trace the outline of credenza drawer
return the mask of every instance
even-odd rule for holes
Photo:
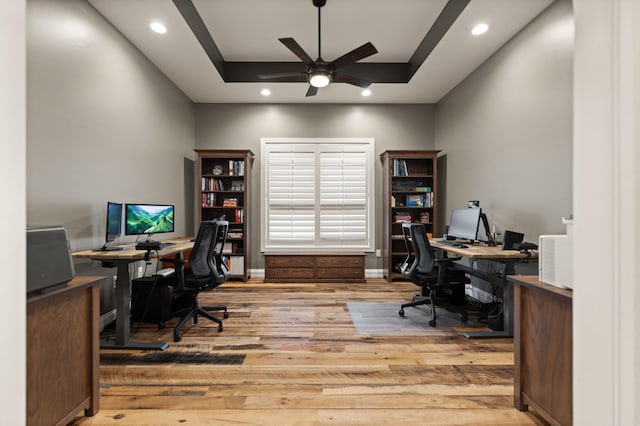
[[[354,256],[346,255],[344,256],[318,256],[316,259],[316,266],[319,267],[362,267],[364,264],[364,256]]]
[[[314,256],[270,256],[265,256],[265,266],[269,268],[313,268],[315,263]]]
[[[322,278],[337,278],[341,279],[354,278],[364,278],[364,270],[361,268],[317,268],[316,273],[317,277]]]
[[[314,274],[314,268],[269,268],[265,270],[265,279],[273,278],[296,279],[308,279],[313,278]]]

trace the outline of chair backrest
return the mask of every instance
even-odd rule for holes
[[[226,240],[229,227],[229,222],[224,220],[217,219],[213,221],[215,225],[213,240],[211,257],[210,261],[212,266],[213,275],[215,276],[218,283],[226,281],[229,277],[230,273],[223,258],[224,247],[226,243]]]
[[[214,237],[214,233],[216,226],[214,221],[201,221],[196,238],[189,258],[189,262],[192,274],[197,277],[204,277],[212,275],[212,266],[211,262]]]
[[[429,243],[425,228],[423,224],[409,223],[403,223],[402,228],[403,234],[408,255],[402,267],[403,276],[408,279],[411,279],[415,273],[427,274],[432,272],[435,265],[433,251]]]
[[[432,272],[435,266],[433,251],[432,247],[430,245],[424,225],[420,224],[411,224],[411,233],[414,250],[418,259],[416,268],[417,272],[424,273]]]

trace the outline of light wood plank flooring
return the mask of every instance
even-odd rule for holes
[[[537,425],[546,424],[532,413],[519,411],[513,407],[513,339],[466,340],[462,335],[463,326],[435,336],[396,335],[374,336],[356,333],[347,306],[349,301],[408,301],[418,288],[410,283],[370,280],[365,284],[267,284],[255,279],[247,283],[229,282],[199,297],[203,304],[227,304],[230,315],[224,322],[224,332],[218,333],[214,324],[201,318],[197,326],[186,329],[181,343],[172,342],[172,319],[162,331],[152,324],[133,324],[134,340],[169,341],[171,346],[166,352],[151,354],[138,351],[101,351],[100,382],[100,411],[96,416],[76,419],[73,425],[215,425],[219,424],[274,425],[376,425],[380,424],[443,425]],[[182,354],[183,362],[172,362],[169,357]],[[119,363],[118,357],[129,358]],[[205,364],[200,357],[208,357]]]

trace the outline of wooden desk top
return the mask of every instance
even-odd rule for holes
[[[538,254],[537,251],[531,251],[530,255],[514,250],[502,250],[502,246],[488,246],[483,244],[467,245],[467,248],[456,247],[442,243],[442,238],[428,239],[432,247],[440,249],[465,257],[477,259],[490,259],[497,260],[538,258]]]
[[[571,299],[573,293],[571,289],[564,288],[544,283],[539,280],[537,275],[511,275],[507,277],[508,280],[523,286],[540,290],[555,294],[564,297]]]
[[[124,250],[112,251],[99,251],[89,250],[74,252],[71,256],[78,258],[87,258],[100,261],[117,260],[144,260],[147,250],[135,250],[136,242],[121,246]],[[159,251],[156,256],[155,250],[151,252],[151,257],[165,257],[191,249],[194,243],[189,237],[177,238],[164,241],[176,244]]]

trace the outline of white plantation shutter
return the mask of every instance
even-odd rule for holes
[[[301,250],[342,250],[373,251],[373,204],[373,139],[262,139],[262,221],[263,225],[262,250],[292,249]]]
[[[267,153],[267,167],[268,171],[267,180],[267,204],[269,212],[267,226],[269,242],[286,244],[291,241],[304,242],[314,241],[315,237],[315,152],[284,152],[280,151]],[[292,147],[292,149],[301,150],[305,147]]]
[[[343,242],[347,245],[357,243],[365,244],[367,235],[367,169],[366,152],[320,152],[320,239],[326,241]]]

